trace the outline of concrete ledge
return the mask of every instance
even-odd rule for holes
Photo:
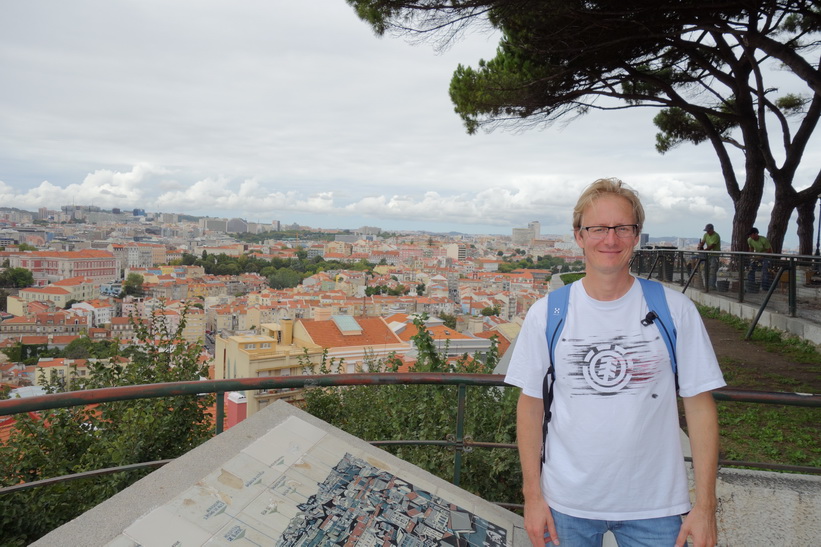
[[[720,546],[759,545],[808,546],[821,544],[821,477],[816,476],[735,469],[720,469],[717,486],[718,506],[717,515]]]
[[[759,326],[771,328],[796,336],[821,347],[821,325],[807,320],[792,317],[765,309],[758,321]],[[696,290],[685,293],[692,301],[705,306],[713,307],[748,321],[752,321],[758,312],[760,306],[746,303],[740,303],[725,296],[719,296],[713,293],[706,293]],[[674,290],[681,291],[681,286],[665,282],[666,286]]]
[[[213,472],[252,459],[248,454],[238,454],[247,448],[254,449],[256,441],[264,437],[273,429],[294,417],[325,432],[341,450],[361,453],[380,463],[379,468],[387,469],[415,485],[448,501],[506,527],[509,531],[507,545],[511,547],[528,545],[522,517],[467,492],[419,468],[338,429],[280,400],[149,475],[70,522],[51,532],[32,545],[37,547],[98,546],[136,547],[135,543],[123,536],[123,531],[159,507],[166,508],[182,494]],[[167,539],[174,536],[177,530],[157,530],[157,535]],[[277,436],[277,441],[290,448],[286,441]],[[215,539],[207,545],[223,544]]]

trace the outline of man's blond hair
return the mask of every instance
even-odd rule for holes
[[[644,210],[637,192],[631,188],[619,179],[615,178],[603,178],[595,181],[588,186],[580,196],[573,211],[573,228],[575,232],[581,228],[582,214],[585,208],[598,199],[607,195],[613,195],[623,197],[630,203],[634,213],[635,222],[638,226],[637,232],[640,233],[642,229],[645,216]]]

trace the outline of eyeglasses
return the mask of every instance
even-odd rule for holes
[[[635,237],[638,229],[638,224],[630,224],[628,225],[606,226],[596,226],[582,227],[581,230],[587,231],[589,238],[597,240],[605,238],[611,229],[615,232],[616,236],[620,238],[628,238]]]

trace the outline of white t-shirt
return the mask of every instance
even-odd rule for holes
[[[629,292],[616,301],[596,301],[587,294],[581,282],[572,284],[566,322],[556,346],[556,381],[542,477],[542,490],[549,505],[560,512],[576,517],[605,520],[633,520],[682,514],[690,510],[686,472],[680,446],[674,375],[667,350],[656,323],[644,327],[641,323],[649,311],[639,282],[635,280]],[[688,297],[665,287],[665,294],[677,331],[676,353],[678,364],[679,395],[688,397],[726,385],[699,313]],[[514,349],[505,382],[522,388],[525,395],[542,399],[542,382],[550,362],[546,339],[547,297],[536,302],[528,312]]]

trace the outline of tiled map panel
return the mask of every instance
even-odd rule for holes
[[[357,451],[340,439],[295,416],[290,416],[217,469],[170,501],[138,519],[107,545],[114,547],[165,545],[173,546],[274,545],[286,547],[331,545],[348,546],[372,546],[397,545],[416,547],[449,545],[458,546],[512,546],[512,530],[499,512],[460,505],[456,488],[451,494],[425,489],[422,481],[417,481],[366,453]]]

